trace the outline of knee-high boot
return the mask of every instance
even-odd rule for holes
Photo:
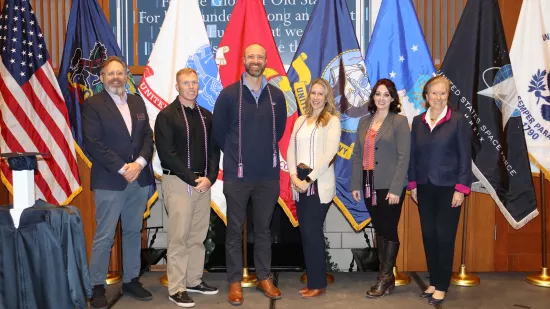
[[[393,266],[395,265],[396,259],[399,249],[400,243],[396,242],[388,241],[384,240],[384,250],[383,256],[382,269],[379,277],[376,284],[367,293],[367,298],[376,298],[381,297],[387,294],[390,294],[395,287],[395,278],[393,274]]]
[[[377,284],[381,277],[384,262],[385,248],[385,240],[382,235],[377,234],[376,237],[376,245],[379,262],[379,272],[377,276],[377,283],[370,288],[371,290],[375,289]]]

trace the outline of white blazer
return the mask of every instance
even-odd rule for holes
[[[308,176],[313,180],[318,180],[318,192],[321,203],[330,203],[336,194],[336,183],[335,178],[334,165],[329,165],[332,160],[339,150],[339,146],[341,133],[341,127],[340,120],[337,116],[332,116],[326,126],[317,128],[318,140],[315,144],[315,157],[314,168]],[[303,115],[296,120],[290,140],[287,155],[287,164],[290,175],[297,174],[297,165],[294,145],[295,145],[296,132],[305,120],[306,121],[307,116]],[[292,188],[294,194],[294,188]]]

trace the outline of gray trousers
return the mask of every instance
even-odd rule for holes
[[[186,287],[193,287],[200,284],[204,268],[205,253],[204,242],[209,228],[211,193],[210,189],[204,193],[200,193],[192,189],[192,195],[187,194],[187,184],[178,177],[173,175],[163,175],[162,182],[162,187],[164,202],[168,215],[168,258],[167,262],[168,290],[170,295],[186,290]]]
[[[226,256],[227,278],[230,283],[242,280],[243,259],[242,255],[243,253],[242,240],[244,223],[246,216],[249,198],[251,200],[253,216],[248,220],[251,220],[254,228],[254,263],[256,271],[256,276],[259,281],[267,279],[269,276],[271,265],[271,233],[270,226],[274,210],[279,194],[280,187],[278,179],[271,181],[259,181],[255,182],[237,181],[225,181],[223,190],[227,203],[227,225],[225,245]]]
[[[121,218],[122,238],[123,276],[123,282],[129,282],[134,278],[139,276],[141,261],[141,230],[143,222],[143,214],[146,208],[149,189],[148,186],[141,188],[136,180],[134,183],[128,185],[123,191],[102,190],[94,189],[94,196],[96,208],[96,231],[93,242],[92,249],[92,254],[90,264],[90,275],[92,285],[105,285],[109,265],[110,253],[119,217]]]

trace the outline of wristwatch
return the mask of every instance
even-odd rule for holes
[[[313,181],[309,176],[306,176],[305,179],[305,181],[309,183],[310,184],[314,183],[314,179]]]

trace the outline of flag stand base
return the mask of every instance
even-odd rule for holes
[[[548,268],[544,267],[543,267],[540,273],[536,273],[528,276],[526,279],[527,282],[533,285],[543,287],[550,287],[550,276],[548,272]]]
[[[395,286],[404,286],[410,284],[411,280],[410,276],[405,273],[403,273],[399,272],[396,266],[393,267],[393,272],[395,279]]]
[[[456,272],[452,274],[451,279],[451,284],[458,286],[470,287],[479,285],[480,283],[480,278],[477,276],[473,274],[468,274],[466,271],[466,265],[462,264],[460,268],[460,272],[456,273]]]
[[[163,274],[165,275],[161,276],[160,280],[159,280],[161,285],[165,286],[166,288],[168,285],[168,281],[167,274]]]
[[[106,284],[109,285],[115,284],[121,281],[122,279],[120,272],[111,271],[107,273]]]

